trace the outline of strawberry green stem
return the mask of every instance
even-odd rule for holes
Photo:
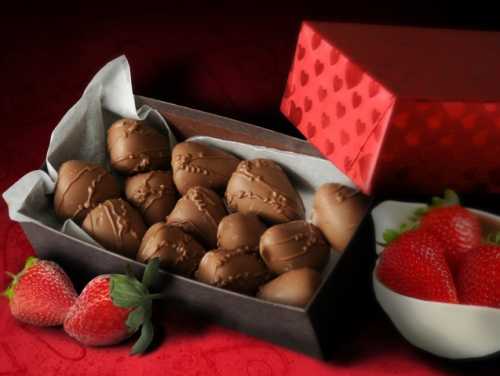
[[[149,290],[154,284],[158,276],[159,264],[159,258],[154,258],[147,264],[141,281],[131,274],[126,275],[120,274],[112,274],[110,280],[110,295],[114,305],[125,308],[130,308],[131,310],[127,318],[126,323],[130,333],[136,333],[141,327],[140,336],[130,352],[135,355],[143,353],[152,342],[154,331],[151,321],[152,313],[152,300],[165,298],[164,294],[158,293],[150,293]]]
[[[35,256],[31,256],[26,259],[26,260],[25,264],[23,268],[17,275],[7,271],[6,273],[12,280],[6,290],[2,292],[1,296],[2,295],[8,298],[9,300],[10,301],[14,295],[14,290],[21,277],[25,274],[27,270],[33,266],[38,262],[38,258],[34,257]]]
[[[165,295],[161,293],[157,293],[153,294],[149,294],[145,296],[144,297],[145,300],[148,300],[161,299],[165,298]]]

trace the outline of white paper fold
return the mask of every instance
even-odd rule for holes
[[[373,273],[373,283],[375,295],[377,300],[400,332],[410,343],[426,351],[439,356],[451,359],[464,359],[484,357],[500,351],[500,309],[475,306],[434,302],[417,299],[399,294],[386,287],[377,277],[376,267]],[[375,229],[375,238],[377,243],[383,243],[383,233],[385,229],[398,227],[407,221],[417,208],[425,207],[425,204],[390,201],[384,201],[372,210]],[[492,226],[500,229],[500,217],[478,210],[470,209],[479,217],[483,227]],[[383,247],[377,244],[377,254],[381,254]]]
[[[123,117],[143,120],[147,119],[148,124],[169,135],[172,148],[175,143],[175,139],[167,123],[159,113],[146,105],[136,110],[129,65],[125,56],[120,56],[107,64],[95,75],[76,104],[65,114],[52,133],[46,156],[46,162],[47,172],[40,170],[30,172],[21,178],[4,193],[3,197],[9,207],[9,215],[12,220],[19,222],[30,222],[41,223],[84,241],[96,244],[82,229],[71,220],[63,223],[57,219],[53,211],[51,195],[54,191],[58,168],[65,161],[72,159],[84,160],[109,166],[109,162],[106,152],[106,131],[113,121]]]

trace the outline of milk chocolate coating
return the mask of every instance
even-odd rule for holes
[[[125,193],[128,200],[131,204],[140,210],[147,224],[152,225],[155,223],[164,221],[166,217],[172,210],[177,200],[177,193],[172,178],[172,172],[156,170],[149,172],[138,174],[128,178],[125,183]]]
[[[222,218],[227,214],[221,199],[215,192],[207,188],[201,187],[194,187],[189,189],[185,195],[179,200],[170,214],[167,219],[167,223],[172,225],[181,227],[184,231],[192,235],[204,244],[208,248],[212,248],[216,247],[217,241],[217,227]]]
[[[238,211],[246,213],[255,213],[265,220],[274,223],[281,223],[304,218],[304,207],[301,199],[281,167],[273,161],[264,159],[256,159],[241,162],[229,180],[225,196],[229,207],[234,211]]]
[[[183,142],[176,145],[172,151],[172,162],[173,178],[176,186],[181,194],[186,193],[189,188],[196,186],[201,186],[216,190],[225,188],[226,184],[239,163],[241,161],[234,156],[216,148],[194,142]]]
[[[276,225],[268,229],[261,237],[259,249],[262,258],[270,270],[279,274],[286,272],[290,270],[305,267],[309,267],[317,270],[321,270],[328,260],[330,248],[319,229],[315,226],[302,220],[298,220],[282,224]]]
[[[257,253],[247,249],[226,250],[222,249],[216,249],[205,254],[201,261],[198,269],[195,275],[197,280],[215,286],[239,292],[252,294],[256,292],[258,286],[266,282],[271,275]]]
[[[278,303],[302,307],[306,306],[319,286],[321,281],[321,275],[316,271],[309,268],[302,268],[289,271],[281,275],[260,287],[257,296],[262,299]]]
[[[164,168],[168,167],[170,160],[170,151],[169,140],[167,136],[159,132],[154,128],[132,119],[121,119],[112,124],[107,133],[107,144],[111,162],[111,166],[116,170],[126,174],[130,174]]]
[[[88,213],[83,222],[82,227],[90,236],[105,248],[116,253],[135,259],[138,250],[143,236],[146,231],[146,227],[139,212],[123,199],[110,199],[100,204]]]
[[[143,237],[137,256],[137,260],[146,264],[151,259],[159,257],[161,266],[166,269],[174,272],[188,276],[192,275],[197,268],[202,257],[205,253],[204,248],[190,235],[184,232],[179,228],[167,225],[165,222],[157,223],[150,227]]]
[[[90,210],[94,208],[99,203],[111,198],[120,197],[120,188],[117,182],[113,176],[101,166],[87,162],[78,160],[69,160],[61,165],[58,172],[58,177],[55,189],[54,204],[54,209],[57,216],[62,219],[66,219],[71,218],[80,224]]]
[[[229,249],[246,248],[258,251],[260,237],[266,229],[265,225],[259,220],[258,216],[252,213],[239,213],[237,212],[224,217],[219,224],[217,234],[217,246],[220,248]]]
[[[316,192],[314,198],[312,222],[319,227],[334,250],[342,252],[347,246],[367,211],[368,205],[368,198],[358,191],[343,185],[335,183],[325,183]]]

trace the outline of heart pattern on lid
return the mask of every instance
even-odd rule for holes
[[[340,167],[345,166],[345,160],[349,160],[350,170],[357,169],[357,159],[356,155],[371,135],[373,126],[373,113],[380,115],[392,97],[381,85],[365,73],[325,39],[307,26],[301,33],[297,45],[294,63],[289,80],[288,87],[294,87],[295,91],[288,100],[284,99],[284,110],[290,119],[319,150]],[[365,167],[363,173],[357,171],[358,181],[361,176],[368,176],[370,169]],[[358,185],[363,186],[364,182],[356,181]]]
[[[282,104],[282,110],[297,127],[323,154],[352,179],[355,184],[366,192],[390,191],[393,186],[399,192],[405,189],[428,194],[437,193],[448,187],[461,191],[487,187],[500,192],[500,159],[495,152],[500,134],[500,102],[479,103],[450,101],[439,101],[423,98],[416,100],[399,98],[342,52],[331,42],[317,33],[310,24],[305,23],[300,33],[295,57]]]

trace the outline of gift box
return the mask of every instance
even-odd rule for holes
[[[317,149],[343,171],[366,193],[409,192],[423,194],[437,194],[449,187],[461,192],[500,192],[500,161],[496,152],[500,138],[500,60],[500,33],[371,25],[313,22],[305,22],[302,26],[280,109]]]
[[[125,57],[119,57],[101,69],[87,87],[81,99],[68,111],[52,134],[45,162],[41,168],[25,175],[4,193],[11,219],[19,222],[39,257],[56,261],[67,271],[77,286],[81,287],[96,275],[111,273],[124,273],[129,267],[138,277],[144,272],[144,264],[105,249],[94,241],[72,220],[60,221],[54,215],[52,198],[59,165],[68,159],[83,159],[109,166],[105,138],[107,128],[118,118],[127,117],[145,120],[159,131],[169,135],[171,141],[194,140],[227,150],[242,158],[250,159],[260,157],[275,159],[286,171],[302,196],[307,212],[310,208],[314,191],[322,181],[334,181],[347,185],[354,186],[351,180],[320,155],[310,143],[250,124],[133,94],[129,66]],[[374,256],[371,218],[366,215],[343,253],[333,253],[323,271],[321,283],[311,300],[304,308],[275,303],[205,284],[164,270],[160,271],[161,279],[156,285],[167,297],[162,303],[166,309],[186,309],[199,318],[203,322],[214,322],[319,358],[329,357],[338,338],[345,330],[353,311],[362,311],[361,306],[366,305],[370,271],[374,264]]]

